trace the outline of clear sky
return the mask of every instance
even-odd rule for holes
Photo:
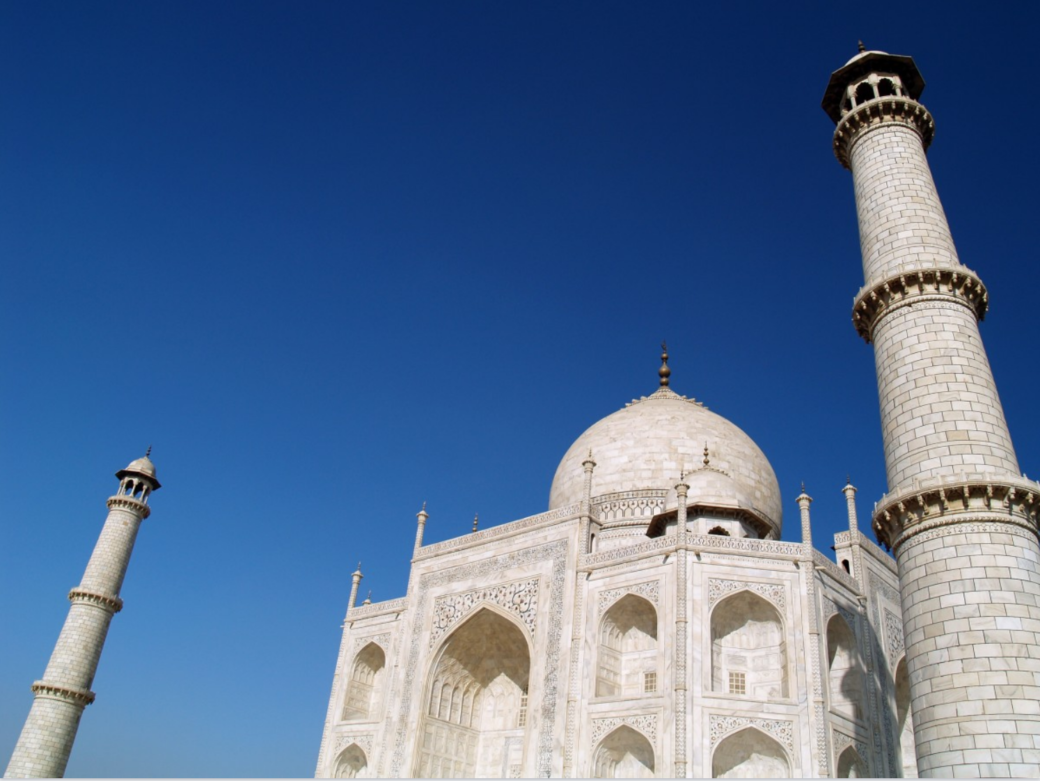
[[[557,461],[586,426],[656,387],[660,339],[668,338],[675,391],[695,397],[745,430],[770,458],[784,494],[785,539],[798,539],[796,495],[802,479],[812,496],[817,547],[846,525],[841,487],[851,473],[864,519],[885,489],[873,356],[849,323],[852,298],[863,283],[851,178],[831,155],[832,124],[818,105],[830,74],[856,52],[856,42],[914,57],[929,85],[922,98],[938,122],[931,163],[962,260],[988,284],[992,310],[981,327],[1023,470],[1040,477],[1037,336],[1038,105],[1034,85],[1037,3],[956,4],[450,3],[5,3],[0,5],[0,259],[0,509],[0,760],[5,766],[31,703],[30,684],[43,670],[103,521],[117,471],[151,445],[163,486],[142,529],[86,714],[67,770],[70,776],[305,776],[313,774],[351,578],[359,559],[374,601],[403,595],[418,509],[429,503],[428,542],[466,534],[477,511],[483,528],[544,511]]]

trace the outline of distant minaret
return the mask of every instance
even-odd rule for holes
[[[91,687],[112,616],[123,607],[119,594],[140,524],[151,513],[147,503],[149,494],[160,487],[153,462],[146,454],[115,474],[120,481],[118,493],[107,500],[109,513],[80,585],[68,593],[71,604],[68,615],[42,679],[31,685],[35,698],[4,777],[63,777],[83,710],[95,697]]]
[[[1039,487],[1021,475],[978,326],[988,307],[988,292],[976,274],[960,263],[925,154],[934,134],[933,116],[917,101],[925,84],[912,58],[863,49],[831,77],[822,106],[837,125],[832,144],[837,158],[853,173],[865,282],[854,303],[853,321],[862,338],[874,345],[889,493],[879,501],[871,524],[879,539],[893,549],[898,565],[918,767],[921,776],[1040,776],[1038,752],[1021,750],[1022,736],[1040,734],[1040,598],[1040,552],[1036,531]],[[865,573],[855,572],[863,588],[871,588]]]

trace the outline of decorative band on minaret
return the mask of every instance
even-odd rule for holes
[[[123,607],[119,595],[140,524],[151,513],[147,501],[151,492],[160,488],[154,465],[146,454],[115,474],[120,481],[118,493],[107,501],[109,513],[80,584],[69,593],[71,604],[68,615],[42,679],[33,684],[34,701],[4,777],[63,777],[83,710],[95,697],[91,688],[112,616]]]
[[[1040,552],[1036,533],[1040,486],[1022,478],[978,326],[988,307],[988,293],[978,276],[960,263],[925,155],[934,134],[934,119],[918,101],[925,84],[912,58],[865,50],[832,75],[822,105],[835,124],[834,152],[854,176],[865,284],[854,301],[853,322],[861,336],[874,346],[889,493],[878,504],[871,523],[879,540],[894,551],[898,564],[918,768],[922,776],[1040,775],[1037,753],[1021,751],[1021,735],[1040,734],[1040,673],[1034,660],[1040,658]],[[860,572],[861,587],[871,588]]]

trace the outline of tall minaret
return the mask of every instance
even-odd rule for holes
[[[1040,574],[1036,525],[1040,486],[1022,478],[978,326],[988,307],[988,294],[978,276],[960,263],[925,155],[934,133],[933,116],[917,101],[925,85],[912,58],[862,49],[831,77],[822,105],[837,126],[833,142],[836,157],[853,172],[865,282],[854,303],[853,321],[862,338],[874,345],[889,493],[878,503],[871,523],[879,539],[893,549],[898,565],[918,765],[921,776],[1040,774],[1036,751],[1022,751],[1022,735],[1040,734]]]
[[[107,500],[109,513],[80,584],[69,593],[71,604],[68,615],[42,679],[31,685],[35,698],[4,777],[63,777],[84,707],[94,701],[95,694],[90,690],[112,616],[123,607],[119,594],[140,524],[151,513],[147,503],[150,492],[160,488],[153,462],[146,454],[115,474],[120,481],[118,493]]]

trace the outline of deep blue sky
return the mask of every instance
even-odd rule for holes
[[[923,96],[939,127],[930,159],[963,262],[980,273],[992,298],[983,333],[1023,469],[1040,476],[1040,409],[1037,405],[1037,195],[1036,4],[758,4],[726,7],[689,3],[66,3],[0,5],[0,257],[4,258],[0,302],[0,591],[0,762],[6,764],[67,609],[66,591],[80,579],[117,483],[111,474],[152,445],[163,486],[142,529],[111,633],[67,773],[74,776],[304,776],[313,774],[351,575],[360,558],[375,601],[403,595],[417,510],[427,500],[429,542],[466,533],[477,511],[484,527],[544,511],[557,461],[585,427],[655,387],[659,340],[669,339],[675,387],[740,425],[770,457],[785,495],[786,539],[796,539],[798,482],[811,492],[818,548],[846,524],[840,487],[851,472],[864,519],[885,488],[872,352],[850,326],[850,305],[862,279],[851,178],[830,153],[832,125],[818,105],[830,73],[856,52],[856,43],[914,56],[929,85]]]

